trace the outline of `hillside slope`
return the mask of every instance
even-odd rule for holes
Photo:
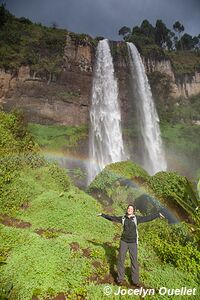
[[[121,225],[114,224],[96,215],[101,212],[113,214],[122,214],[126,206],[125,202],[107,206],[102,205],[94,198],[74,186],[68,176],[66,171],[40,157],[37,152],[37,146],[27,133],[22,120],[11,114],[0,113],[1,121],[1,139],[0,147],[2,155],[0,169],[2,177],[0,183],[0,225],[1,237],[0,246],[1,260],[0,269],[1,275],[0,283],[1,299],[20,300],[41,299],[107,299],[103,288],[108,285],[113,289],[113,293],[119,291],[114,281],[116,274],[116,261],[118,250]],[[140,241],[139,250],[140,277],[145,286],[158,290],[162,285],[171,288],[179,288],[183,286],[190,288],[198,287],[199,260],[200,254],[193,238],[188,232],[187,226],[180,224],[169,226],[165,220],[156,219],[152,222],[140,225],[139,230]],[[126,264],[126,281],[128,287],[130,278],[129,260],[127,255]],[[10,146],[3,141],[2,136],[10,136]],[[156,293],[153,299],[171,299]],[[119,296],[112,294],[109,299],[119,299]],[[130,299],[128,295],[122,299]],[[197,294],[193,299],[199,299]],[[145,299],[151,299],[150,295]],[[13,143],[15,149],[11,148]],[[25,146],[29,145],[29,149]]]

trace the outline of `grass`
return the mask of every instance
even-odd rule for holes
[[[79,142],[87,137],[88,134],[87,129],[85,126],[75,126],[53,125],[48,125],[50,126],[29,123],[28,129],[33,136],[35,140],[39,145],[42,149],[55,150],[73,150],[77,147]]]
[[[31,299],[32,295],[40,295],[41,299],[49,295],[53,295],[61,291],[76,294],[84,293],[84,287],[88,278],[94,271],[91,261],[99,259],[104,261],[104,251],[102,244],[111,240],[116,232],[116,228],[112,223],[108,224],[101,218],[96,216],[102,209],[96,200],[74,187],[71,187],[66,193],[59,182],[59,179],[54,179],[47,168],[32,170],[23,170],[18,175],[18,184],[33,190],[32,194],[29,195],[28,208],[24,209],[18,208],[17,194],[15,200],[15,209],[12,213],[15,217],[25,221],[28,220],[32,225],[29,229],[8,227],[0,224],[1,236],[0,250],[6,258],[6,263],[1,268],[1,277],[0,284],[5,288],[11,281],[14,287],[10,299]],[[36,233],[36,229],[57,229],[59,234],[50,236],[41,236]],[[70,247],[71,242],[78,242],[80,247],[80,251],[71,252]],[[91,259],[82,254],[81,250],[88,247],[91,249]]]
[[[67,299],[108,299],[103,292],[103,288],[109,285],[115,292],[119,289],[107,280],[108,276],[112,279],[113,273],[116,269],[116,261],[119,244],[119,238],[122,228],[120,224],[115,224],[96,215],[101,212],[105,212],[105,207],[95,199],[73,185],[65,170],[36,157],[33,146],[27,149],[29,156],[25,157],[13,157],[12,143],[18,142],[16,147],[21,155],[22,148],[31,142],[30,137],[26,138],[26,133],[14,117],[8,118],[3,114],[2,141],[6,140],[7,132],[12,134],[8,146],[4,141],[0,146],[3,154],[7,153],[9,147],[11,156],[2,157],[0,168],[1,175],[0,186],[0,206],[1,210],[0,223],[0,298],[12,300],[30,300],[33,296],[37,296],[39,300],[44,300],[48,297],[53,297],[62,292],[67,294]],[[171,233],[170,228],[164,220],[157,219],[150,223],[139,225],[139,250],[140,278],[148,286],[153,288],[163,286],[172,288],[184,286],[191,287],[199,287],[198,277],[194,274],[193,267],[196,263],[196,258],[193,254],[196,250],[187,254],[188,247],[174,243],[178,250],[178,257],[173,246],[167,253],[166,249],[159,255],[166,243],[170,242]],[[113,172],[117,172],[117,176],[106,176],[98,181],[99,186],[104,190],[109,185],[108,193],[113,192],[113,182],[119,175],[131,178],[134,174],[145,179],[149,177],[145,171],[131,162],[115,164]],[[133,195],[119,186],[114,190],[115,202],[109,208],[113,210],[113,214],[122,215],[126,207],[124,195]],[[54,137],[59,136],[60,128],[52,127],[40,132],[41,143],[45,142],[45,133],[54,145],[51,129]],[[190,272],[179,265],[182,257],[186,259],[191,270]],[[126,280],[130,279],[129,259],[127,255],[125,263],[126,267]],[[30,227],[19,227],[13,217],[24,222],[29,222]],[[9,217],[10,223],[4,223],[3,213]],[[169,297],[156,295],[153,299],[169,299]],[[177,265],[170,263],[171,254]],[[99,282],[91,279],[93,275],[98,277]],[[111,295],[110,299],[119,299],[119,296]],[[181,237],[176,233],[174,240]],[[122,299],[131,299],[128,295]],[[199,299],[195,295],[192,299]],[[189,261],[192,254],[193,259]]]
[[[18,172],[17,178],[9,183],[11,189],[16,186],[23,191],[24,187],[30,191],[26,200],[28,204],[27,208],[20,207],[18,201],[20,194],[16,193],[14,209],[10,214],[16,218],[32,223],[30,228],[17,228],[0,225],[1,236],[0,241],[0,250],[4,259],[4,263],[0,268],[1,273],[0,286],[4,290],[12,284],[13,288],[9,299],[29,300],[34,295],[42,300],[48,296],[52,297],[61,292],[68,294],[68,299],[77,299],[81,296],[90,299],[108,299],[103,293],[103,287],[109,285],[117,293],[118,287],[111,284],[99,284],[89,280],[90,276],[97,273],[100,279],[107,276],[111,265],[116,269],[116,260],[119,241],[112,238],[121,232],[121,225],[115,224],[97,216],[97,213],[104,211],[103,207],[93,198],[71,184],[65,189],[62,176],[49,166],[32,169],[24,169]],[[194,275],[186,273],[169,264],[161,262],[153,247],[154,239],[151,228],[162,228],[164,221],[157,219],[150,223],[139,225],[139,232],[140,239],[139,250],[140,275],[142,280],[147,286],[156,287],[165,286],[169,287],[192,286],[198,286]],[[114,203],[113,208],[115,213],[122,214],[126,205],[122,203]],[[125,263],[127,271],[125,277],[127,281],[130,275],[129,260],[127,255]],[[71,243],[78,243],[78,248],[73,251]],[[93,264],[97,260],[101,264],[95,269]],[[89,249],[90,255],[84,255],[84,249]],[[38,234],[38,229],[43,229],[45,234]],[[118,299],[116,295],[111,299]],[[129,299],[127,295],[122,299]],[[172,280],[174,273],[176,277]]]

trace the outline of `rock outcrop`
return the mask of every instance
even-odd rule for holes
[[[145,63],[146,69],[148,73],[155,72],[155,71],[168,75],[171,80],[172,87],[171,96],[175,98],[181,97],[186,98],[196,95],[200,93],[200,73],[196,72],[195,71],[193,75],[185,75],[180,78],[180,77],[175,75],[172,68],[171,62],[168,60],[157,61],[155,60],[147,60]]]
[[[17,74],[2,70],[0,72],[0,105],[6,112],[16,108],[24,111],[26,117],[29,122],[36,122],[42,124],[51,124],[55,123],[71,125],[77,125],[88,124],[89,120],[89,111],[92,83],[92,74],[95,57],[95,46],[88,43],[78,44],[68,35],[66,38],[66,44],[63,55],[63,63],[61,72],[56,77],[52,75],[52,80],[49,84],[49,79],[36,77],[29,66],[21,66]],[[157,60],[145,60],[146,73],[159,72],[168,76],[172,86],[171,95],[174,98],[182,97],[186,98],[193,95],[200,93],[200,73],[196,73],[179,78],[174,73],[171,64],[169,60],[155,61]],[[123,122],[128,122],[129,116],[134,113],[131,103],[131,93],[129,85],[129,72],[128,59],[120,47],[125,47],[124,42],[111,42],[113,49],[113,57],[116,74],[119,85],[119,100],[121,107]]]
[[[63,68],[57,79],[48,84],[48,81],[41,78],[37,78],[31,71],[29,66],[23,66],[19,69],[18,74],[14,74],[8,73],[2,70],[0,74],[0,103],[4,110],[9,111],[13,109],[19,109],[23,111],[29,122],[36,122],[42,124],[50,124],[55,123],[71,125],[79,125],[88,123],[89,105],[92,80],[92,70],[94,58],[94,54],[90,46],[77,45],[67,37],[66,46],[64,51],[63,64]]]

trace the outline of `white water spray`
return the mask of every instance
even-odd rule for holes
[[[155,106],[152,95],[151,90],[142,60],[140,55],[135,45],[131,43],[127,43],[128,45],[129,59],[131,72],[132,82],[134,93],[137,100],[138,116],[139,128],[140,126],[144,146],[142,146],[143,162],[143,167],[152,175],[162,170],[164,171],[167,169],[167,165],[161,139],[159,124],[159,118]]]
[[[96,58],[96,63],[94,73],[92,92],[92,97],[90,113],[90,122],[89,153],[90,162],[88,166],[88,183],[90,183],[99,172],[108,164],[128,159],[124,149],[121,128],[121,118],[120,109],[118,101],[118,90],[117,81],[114,76],[114,70],[113,63],[108,40],[104,39],[98,43]]]

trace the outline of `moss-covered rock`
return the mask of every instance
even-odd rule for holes
[[[192,185],[186,177],[180,175],[176,172],[158,172],[148,180],[149,185],[157,196],[163,198],[167,201],[174,201],[172,202],[178,204],[189,214],[195,214],[195,210],[198,205],[198,201],[197,196]]]
[[[114,163],[107,165],[103,171],[97,175],[88,188],[88,192],[98,199],[101,202],[105,205],[114,204],[113,208],[119,206],[124,208],[128,202],[134,202],[134,198],[140,195],[142,193],[132,189],[130,186],[136,187],[139,183],[140,184],[146,181],[149,177],[148,173],[142,168],[138,165],[131,161],[125,161],[121,162]],[[126,183],[128,179],[128,184]]]
[[[147,183],[150,177],[146,171],[141,167],[135,163],[131,161],[120,162],[111,164],[105,167],[103,171],[97,175],[88,188],[88,192],[94,197],[101,203],[102,203],[105,209],[109,209],[110,206],[112,206],[112,211],[116,213],[123,214],[126,207],[130,203],[135,205],[140,212],[145,214],[157,211],[158,208],[161,208],[161,205],[150,195],[147,187]],[[153,196],[153,192],[151,189],[152,194]]]
[[[119,162],[108,165],[105,169],[112,172],[121,177],[122,177],[136,181],[136,182],[142,180],[146,181],[149,177],[149,175],[142,167],[135,163],[131,161],[121,161],[123,162]]]
[[[175,172],[159,172],[153,176],[148,175],[148,173],[138,165],[131,161],[109,164],[100,174],[99,173],[88,188],[89,193],[90,193],[102,203],[106,206],[112,204],[113,209],[117,208],[118,212],[119,207],[124,208],[129,203],[134,203],[141,213],[148,213],[156,211],[158,209],[167,209],[172,216],[170,218],[192,221],[196,220],[197,214],[198,199],[192,183],[184,176],[182,176]]]

